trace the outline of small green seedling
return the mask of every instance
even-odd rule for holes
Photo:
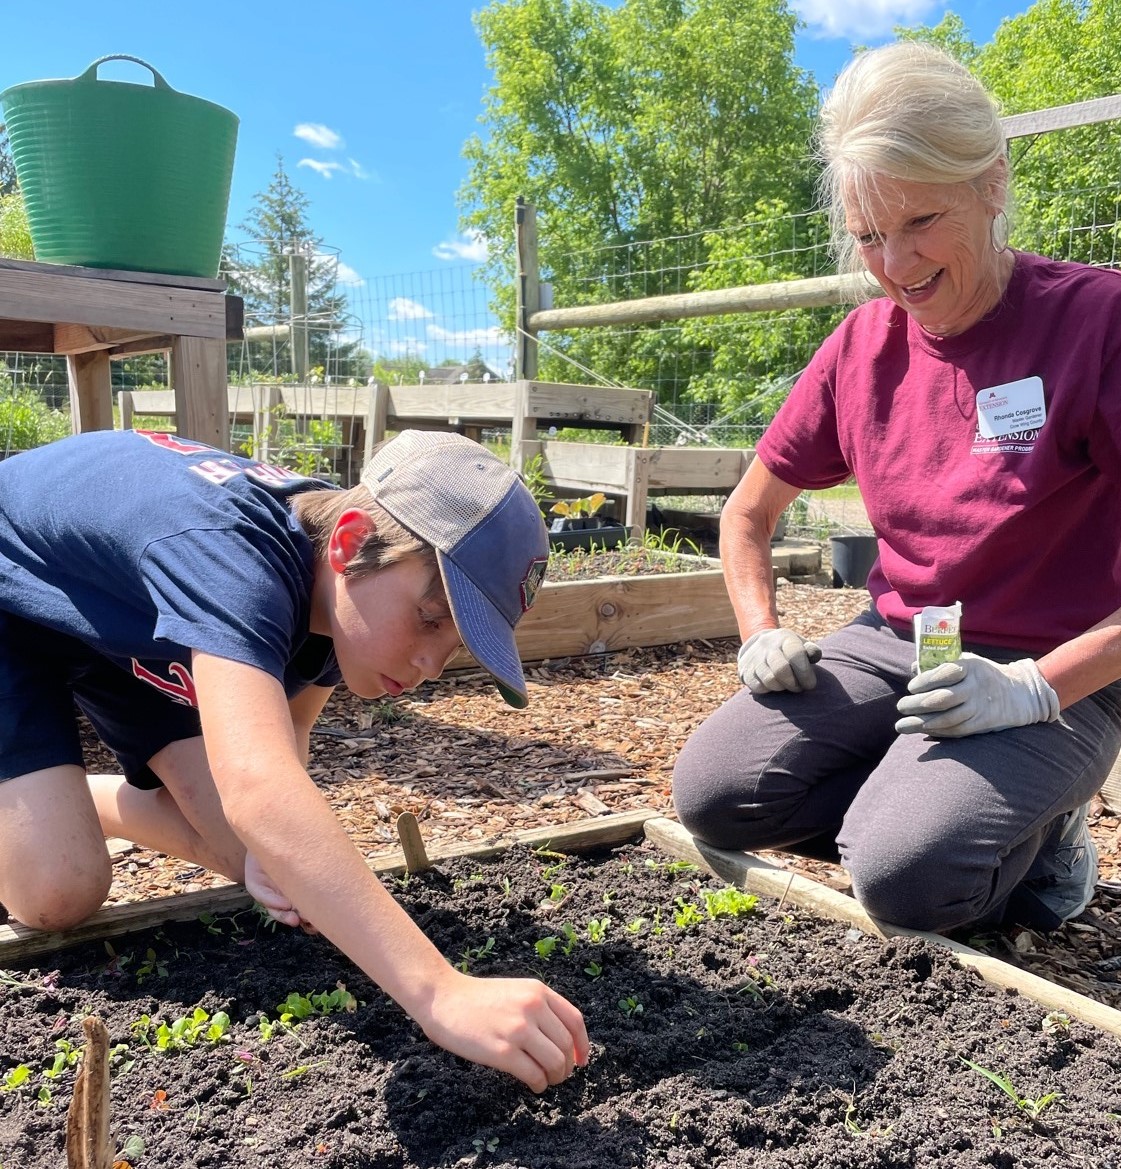
[[[282,1023],[294,1024],[316,1015],[327,1015],[339,1012],[354,1013],[360,1004],[341,982],[335,991],[322,993],[313,993],[307,997],[293,991],[277,1008]]]
[[[551,885],[549,896],[549,900],[554,903],[558,903],[566,898],[568,894],[568,887],[562,883],[555,883]]]
[[[699,924],[705,920],[704,916],[695,903],[685,901],[683,897],[678,897],[675,902],[677,906],[674,919],[677,926],[683,929]]]
[[[118,976],[123,974],[125,969],[132,961],[132,954],[119,954],[109,941],[104,941],[104,948],[110,959],[104,969],[106,974],[110,976]]]
[[[41,989],[40,984],[20,981],[4,971],[0,971],[0,984],[14,990],[20,990],[37,991]],[[0,1169],[4,1169],[1,1164]]]
[[[46,1079],[57,1080],[65,1070],[76,1065],[81,1057],[81,1049],[74,1046],[68,1040],[63,1038],[55,1041],[56,1053],[50,1068],[44,1069],[43,1074]]]
[[[298,1065],[281,1073],[281,1079],[297,1079],[307,1074],[312,1071],[329,1065],[327,1059],[313,1063],[304,1065]]]
[[[166,963],[158,958],[154,949],[148,948],[146,952],[145,959],[136,969],[136,979],[138,985],[142,984],[146,979],[154,975],[160,978],[168,978],[168,967]]]
[[[1062,1100],[1062,1095],[1058,1092],[1052,1092],[1038,1098],[1020,1096],[1007,1076],[990,1070],[964,1057],[959,1057],[964,1064],[989,1080],[1003,1091],[1014,1103],[1017,1108],[1023,1110],[1034,1119],[1039,1117],[1047,1108]]]
[[[550,959],[558,943],[557,937],[550,935],[540,939],[535,943],[534,947],[538,957],[542,960],[546,961]]]
[[[489,956],[494,952],[496,942],[494,936],[489,936],[483,946],[473,947],[467,947],[463,952],[458,967],[463,973],[467,973],[470,965],[476,961]]]
[[[600,491],[591,495],[570,500],[561,500],[554,503],[550,509],[550,513],[566,518],[590,517],[595,515],[602,507],[606,501],[606,495]]]
[[[638,917],[626,923],[624,928],[630,933],[637,934],[646,923],[646,919],[642,917]]]
[[[606,916],[599,919],[590,919],[587,924],[587,931],[590,942],[597,944],[604,942],[606,932],[610,924],[610,918]]]
[[[0,1092],[13,1092],[25,1086],[30,1086],[31,1068],[25,1064],[20,1064],[5,1074],[0,1084]]]
[[[626,1017],[630,1018],[643,1014],[643,1006],[640,1000],[633,996],[628,996],[619,1000],[617,1004],[619,1009]]]
[[[192,1014],[173,1020],[170,1025],[156,1020],[145,1014],[131,1025],[132,1032],[151,1050],[168,1052],[191,1049],[201,1042],[215,1045],[229,1039],[230,1018],[225,1012],[219,1011],[212,1016],[200,1007],[196,1007]]]
[[[755,895],[745,893],[733,887],[728,887],[720,890],[702,890],[706,913],[713,919],[725,916],[737,917],[742,915],[754,913],[757,907],[758,899]]]
[[[566,957],[571,955],[574,950],[579,943],[579,936],[574,927],[568,922],[562,924],[561,928],[564,940],[561,946],[562,952]]]
[[[672,876],[678,876],[698,872],[698,866],[691,862],[680,860],[676,861],[660,862],[652,859],[648,859],[643,863],[647,869],[656,872],[663,872]]]
[[[261,1043],[268,1043],[279,1035],[285,1033],[291,1033],[295,1031],[295,1027],[292,1023],[279,1020],[270,1020],[268,1016],[262,1013],[258,1021],[258,1027]]]
[[[855,1089],[854,1085],[854,1091],[851,1095],[838,1091],[833,1092],[845,1104],[844,1123],[845,1129],[855,1136],[868,1138],[885,1137],[891,1134],[893,1126],[864,1128],[856,1121],[857,1107]]]
[[[500,1140],[497,1136],[488,1138],[474,1138],[472,1143],[475,1149],[477,1155],[481,1155],[485,1152],[495,1152],[499,1146]]]
[[[1062,1011],[1052,1011],[1044,1016],[1041,1025],[1044,1032],[1050,1035],[1062,1035],[1068,1032],[1071,1026],[1071,1017]]]
[[[589,975],[590,978],[594,979],[601,976],[603,968],[599,963],[592,961],[584,968],[584,972]]]
[[[118,1161],[122,1161],[129,1165],[138,1163],[145,1153],[146,1147],[144,1140],[138,1134],[131,1134],[125,1141],[116,1159],[114,1159],[114,1165]]]

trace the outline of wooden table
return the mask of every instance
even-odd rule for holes
[[[150,273],[76,267],[0,258],[0,350],[66,355],[74,432],[113,428],[110,359],[148,352],[168,352],[177,410],[178,434],[229,450],[226,344],[243,336],[243,301],[226,293],[224,281]]]

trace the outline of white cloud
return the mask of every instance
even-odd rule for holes
[[[301,158],[297,165],[301,167],[307,167],[317,172],[325,179],[330,179],[335,174],[347,174],[361,180],[372,180],[380,183],[380,178],[376,175],[366,171],[359,163],[349,158],[345,164],[337,161],[326,161],[309,158]]]
[[[425,307],[417,302],[404,297],[395,297],[388,303],[388,320],[415,320],[434,317],[433,313]]]
[[[440,243],[432,249],[434,256],[439,259],[453,261],[458,260],[479,263],[486,261],[488,249],[485,237],[480,232],[471,232]]]
[[[430,340],[441,342],[449,346],[457,346],[482,348],[507,345],[508,339],[503,331],[497,326],[492,326],[458,331],[448,330],[439,325],[429,324],[425,329]]]
[[[294,130],[294,136],[318,148],[329,150],[341,149],[345,144],[342,136],[325,125],[314,123],[299,123]]]
[[[846,0],[845,4],[834,0],[792,0],[792,7],[807,24],[809,34],[814,37],[869,38],[888,36],[896,25],[910,26],[919,23],[944,6],[941,0]]]
[[[363,331],[361,327],[354,327],[340,330],[331,334],[331,339],[332,343],[340,345],[359,344],[363,343]]]
[[[298,167],[307,167],[317,172],[325,179],[331,179],[333,172],[340,172],[344,169],[341,164],[334,162],[325,162],[309,158],[304,158],[299,160]]]
[[[392,356],[422,356],[427,348],[425,342],[416,338],[407,338],[402,340],[394,340],[389,343],[388,348]]]
[[[342,261],[338,261],[336,279],[338,283],[348,286],[359,287],[365,285],[365,280],[359,275],[357,271]]]

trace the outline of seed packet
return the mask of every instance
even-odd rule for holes
[[[913,621],[916,656],[920,672],[931,669],[945,662],[957,660],[961,654],[960,624],[962,607],[960,601],[948,606],[927,606],[914,616]]]

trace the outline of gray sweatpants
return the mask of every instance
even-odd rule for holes
[[[1058,834],[1063,816],[1098,793],[1121,746],[1121,681],[1065,709],[1060,721],[957,739],[895,734],[896,702],[905,693],[914,657],[913,644],[871,611],[824,640],[814,691],[754,697],[745,687],[708,718],[685,743],[674,769],[674,801],[681,823],[700,839],[724,849],[789,849],[811,855],[840,857],[861,903],[872,915],[909,928],[942,931],[970,923],[998,920],[1011,893],[1031,872],[1036,856]],[[1003,662],[1024,658],[1024,653],[967,644],[964,649]]]

